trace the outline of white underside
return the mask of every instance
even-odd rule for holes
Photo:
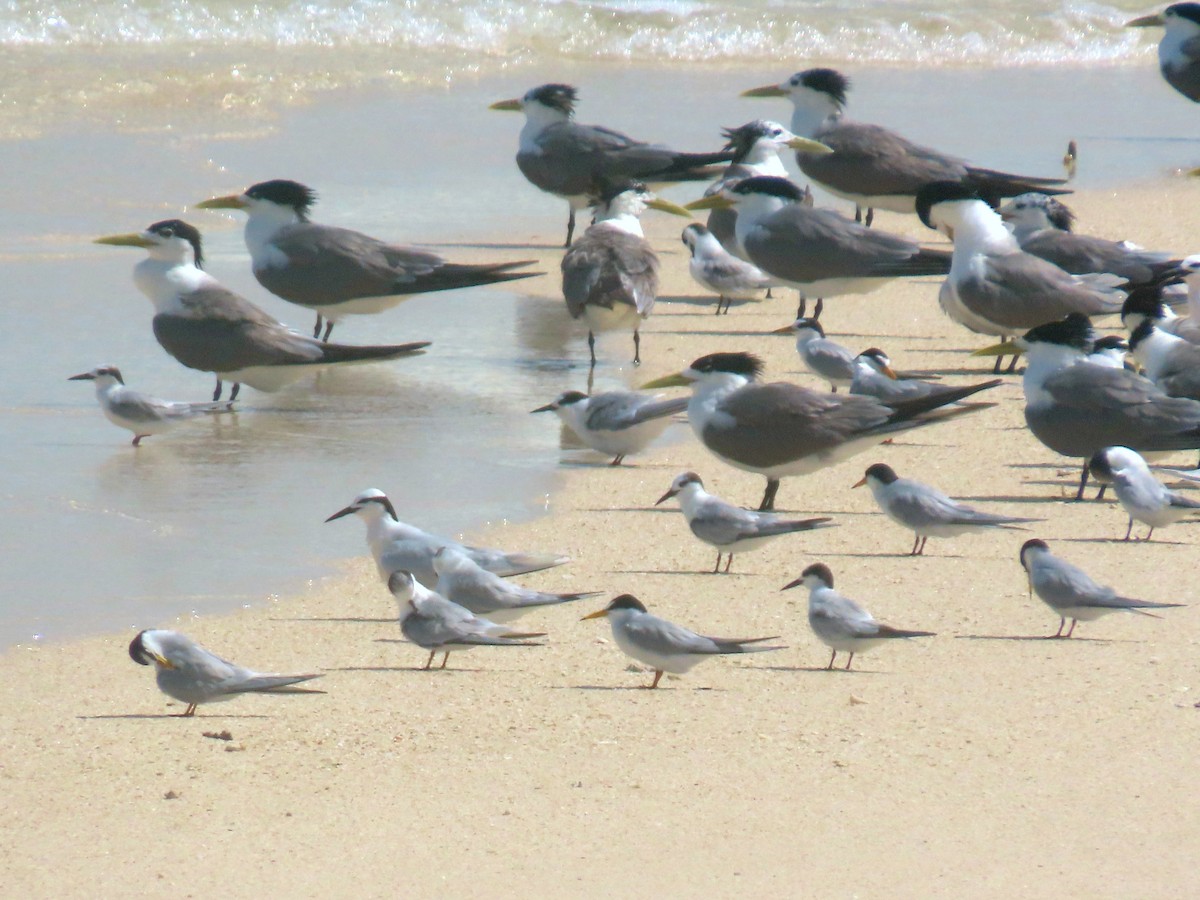
[[[639,327],[643,318],[632,305],[617,304],[612,309],[602,306],[586,305],[584,311],[584,317],[591,332],[604,332],[618,330],[626,330],[633,331]]]

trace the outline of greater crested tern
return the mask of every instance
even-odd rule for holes
[[[899,477],[889,465],[877,463],[867,468],[863,478],[852,487],[868,486],[875,501],[884,514],[898,524],[914,533],[914,543],[909,555],[923,555],[928,537],[946,538],[998,529],[1019,529],[1019,524],[1042,521],[1038,519],[1005,516],[980,511],[951,498],[934,487],[915,480]]]
[[[700,476],[694,472],[686,472],[676,476],[669,489],[655,502],[656,506],[674,497],[678,497],[679,506],[689,528],[696,537],[717,549],[717,559],[712,573],[720,573],[722,556],[727,554],[724,572],[729,572],[734,554],[755,550],[781,535],[831,526],[829,516],[799,520],[788,520],[774,514],[749,510],[735,506],[706,491]]]
[[[1175,523],[1200,510],[1200,502],[1167,488],[1158,481],[1141,455],[1128,447],[1108,447],[1097,452],[1089,462],[1089,470],[1098,481],[1112,485],[1117,498],[1130,519],[1124,541],[1131,540],[1134,520],[1150,526],[1144,540],[1150,540],[1155,529]]]
[[[217,375],[213,401],[220,399],[223,379],[234,382],[229,400],[235,399],[242,383],[267,392],[278,390],[307,372],[325,366],[390,360],[420,354],[431,342],[423,341],[387,346],[353,346],[323,342],[290,329],[223,285],[202,269],[203,257],[200,232],[188,223],[175,219],[153,223],[143,232],[101,237],[95,243],[146,248],[149,256],[134,267],[134,283],[156,308],[151,327],[162,348],[187,367]]]
[[[1115,276],[1074,276],[1047,261],[1022,250],[1018,242],[1001,218],[973,187],[957,182],[936,182],[919,189],[916,208],[923,223],[931,229],[944,231],[954,242],[952,265],[939,293],[939,305],[952,320],[974,332],[1003,338],[1074,313],[1095,316],[1117,313],[1127,294],[1117,289]],[[997,358],[994,371],[999,371],[1001,358]]]
[[[188,705],[181,716],[192,717],[200,704],[230,700],[243,693],[322,693],[303,689],[288,690],[291,686],[320,677],[322,674],[262,674],[227,661],[215,655],[179,632],[162,629],[148,629],[138,633],[129,644],[128,651],[134,662],[144,666],[155,665],[157,686],[164,694]]]
[[[892,368],[890,358],[882,349],[871,347],[854,358],[854,373],[850,387],[850,393],[874,397],[888,405],[923,397],[940,395],[956,389],[949,386],[902,375]]]
[[[1046,542],[1038,538],[1024,542],[1020,550],[1019,559],[1027,574],[1030,588],[1060,619],[1059,630],[1050,638],[1070,638],[1078,621],[1092,621],[1104,615],[1115,612],[1131,612],[1158,618],[1145,609],[1178,608],[1184,604],[1143,601],[1120,596],[1112,587],[1100,585],[1078,567],[1052,554]],[[1067,619],[1071,620],[1070,630],[1063,634]]]
[[[532,609],[561,604],[595,596],[601,592],[574,592],[556,593],[540,591],[518,585],[484,569],[462,550],[448,546],[440,548],[433,556],[433,567],[438,576],[435,590],[438,594],[480,616],[484,616],[497,623],[508,623]]]
[[[785,178],[761,176],[744,179],[720,192],[685,205],[690,210],[733,207],[739,212],[735,225],[738,240],[748,259],[775,280],[799,290],[801,301],[797,316],[804,317],[807,298],[818,299],[814,317],[819,317],[825,297],[872,292],[896,277],[943,275],[950,269],[950,254],[943,250],[927,249],[899,235],[868,229],[833,211],[807,206],[800,188]]]
[[[104,365],[71,377],[67,380],[93,381],[96,397],[102,411],[110,422],[133,433],[132,446],[138,447],[143,438],[168,432],[183,422],[202,415],[232,411],[232,401],[216,402],[186,402],[165,400],[126,388],[121,372],[116,366]]]
[[[855,372],[855,355],[849,349],[826,337],[825,330],[815,318],[803,317],[773,332],[777,334],[792,334],[795,338],[796,351],[806,368],[813,374],[829,383],[831,392],[836,393],[839,386],[848,389],[852,384]]]
[[[1185,2],[1170,5],[1160,13],[1143,16],[1127,22],[1125,27],[1165,27],[1165,32],[1158,45],[1158,55],[1161,74],[1165,81],[1179,93],[1194,102],[1200,102],[1200,3]]]
[[[689,273],[700,286],[718,295],[716,314],[721,315],[723,306],[727,315],[733,300],[753,300],[760,299],[764,291],[770,289],[774,281],[756,266],[730,253],[706,226],[693,222],[682,230],[682,242],[690,249]]]
[[[212,198],[197,204],[196,208],[242,210],[248,214],[244,235],[254,276],[265,289],[284,300],[316,311],[317,317],[313,335],[328,340],[336,322],[345,315],[381,313],[418,294],[491,284],[533,277],[544,273],[510,271],[536,262],[532,260],[476,264],[455,264],[428,250],[385,242],[350,229],[317,224],[308,219],[317,194],[310,188],[293,180],[277,179],[254,184],[240,194]],[[327,322],[321,336],[323,317]]]
[[[503,577],[528,573],[564,564],[569,561],[568,557],[550,554],[530,554],[469,546],[430,533],[399,520],[394,506],[386,494],[377,489],[368,489],[355,497],[351,504],[328,517],[326,523],[354,514],[365,522],[367,529],[367,541],[381,578],[385,582],[393,572],[401,569],[411,572],[423,585],[432,589],[439,579],[432,563],[435,554],[441,547],[449,547],[464,553],[476,563],[488,571]]]
[[[688,421],[700,441],[718,458],[732,466],[764,476],[768,480],[759,511],[772,510],[781,478],[806,474],[837,463],[901,433],[993,405],[969,404],[950,409],[938,408],[1002,383],[999,379],[955,389],[938,398],[920,398],[888,406],[868,396],[823,394],[789,383],[757,383],[764,364],[758,357],[746,352],[722,352],[699,357],[680,373],[654,380],[643,387],[691,386],[693,392],[688,404]]]
[[[532,638],[544,637],[544,633],[519,633],[473,613],[467,609],[424,587],[407,570],[396,570],[388,579],[388,588],[399,605],[399,625],[404,636],[413,643],[431,652],[423,670],[430,670],[437,651],[444,653],[440,669],[446,669],[449,652],[469,650],[476,646],[542,646]]]
[[[833,153],[815,154],[798,151],[796,157],[800,169],[807,177],[833,194],[856,203],[856,221],[866,210],[866,225],[871,225],[874,208],[909,214],[915,212],[915,197],[922,185],[937,181],[958,181],[1000,198],[1037,190],[1049,193],[1069,193],[1052,186],[1065,184],[1063,179],[1022,176],[971,166],[963,160],[914,143],[881,126],[845,120],[844,115],[850,81],[845,75],[826,67],[799,71],[783,83],[743,91],[743,97],[787,97],[793,104],[791,132],[824,143]]]
[[[552,412],[590,449],[613,456],[612,466],[620,465],[627,455],[640,452],[661,435],[671,422],[671,417],[685,411],[687,407],[687,398],[662,399],[658,396],[629,391],[613,391],[590,395],[577,391],[565,391],[552,403],[533,409],[533,413]]]
[[[1089,473],[1087,463],[1094,453],[1107,446],[1126,446],[1142,451],[1168,451],[1200,448],[1200,401],[1170,397],[1151,381],[1130,371],[1092,363],[1088,355],[1093,345],[1093,330],[1086,316],[1075,312],[1061,320],[1032,328],[1020,338],[976,351],[974,355],[1029,354],[1023,378],[1026,423],[1033,435],[1049,449],[1061,455],[1084,460],[1076,499],[1082,499]]]
[[[785,645],[762,645],[765,641],[777,640],[778,636],[747,639],[733,639],[704,636],[650,613],[637,598],[628,593],[617,597],[605,608],[585,616],[583,620],[605,617],[609,620],[615,642],[625,654],[653,668],[656,674],[648,689],[656,689],[664,673],[683,674],[700,662],[717,655],[752,653],[786,649]]]
[[[899,629],[879,622],[859,603],[838,593],[834,588],[833,576],[829,567],[821,562],[805,567],[800,577],[788,583],[782,590],[803,586],[809,589],[808,620],[813,633],[833,651],[825,670],[832,670],[838,652],[849,653],[844,670],[850,670],[854,656],[893,639],[936,636],[934,632]]]
[[[658,290],[658,256],[644,237],[639,218],[645,209],[650,208],[690,218],[690,213],[678,205],[656,198],[643,184],[626,182],[603,187],[593,199],[597,219],[564,255],[561,264],[563,293],[570,316],[574,319],[583,318],[587,324],[591,367],[596,367],[595,331],[632,330],[635,351],[633,365],[640,365],[640,323],[652,313]]]
[[[720,170],[713,167],[729,160],[733,154],[729,150],[712,153],[680,153],[662,145],[641,142],[608,128],[581,124],[573,121],[578,92],[576,88],[563,84],[545,84],[530,90],[521,98],[495,102],[489,108],[494,110],[523,112],[527,120],[520,133],[516,164],[529,182],[543,191],[566,199],[570,209],[564,247],[571,246],[577,210],[592,205],[592,194],[597,183],[625,181],[635,179],[655,184],[712,179]]]

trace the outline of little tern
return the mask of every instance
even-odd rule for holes
[[[87,372],[71,376],[68,380],[94,381],[97,400],[104,414],[112,423],[133,433],[132,446],[138,447],[143,438],[172,430],[181,423],[202,415],[232,411],[232,401],[218,402],[187,402],[164,400],[126,388],[121,372],[116,366],[105,365],[94,368]]]
[[[562,290],[569,314],[574,319],[583,318],[587,324],[591,368],[596,367],[595,331],[632,330],[635,350],[633,365],[640,365],[640,323],[652,313],[658,290],[658,257],[644,236],[639,219],[644,209],[651,208],[690,218],[690,213],[677,205],[654,197],[643,184],[627,182],[606,187],[593,200],[597,218],[577,243],[568,249],[561,262]]]
[[[727,315],[733,300],[756,300],[761,298],[763,292],[772,286],[773,280],[754,265],[730,253],[704,225],[693,223],[685,227],[682,233],[682,242],[690,249],[689,273],[700,286],[718,295],[716,314],[721,315],[723,305]]]
[[[1130,519],[1124,541],[1131,540],[1133,524],[1136,520],[1149,526],[1149,531],[1143,540],[1150,540],[1155,529],[1175,523],[1200,510],[1200,502],[1168,489],[1155,478],[1145,460],[1135,451],[1126,447],[1108,447],[1097,452],[1089,462],[1090,473],[1100,482],[1112,484],[1118,500]]]
[[[804,316],[807,298],[818,300],[814,316],[819,318],[825,297],[872,292],[896,277],[943,275],[950,269],[950,254],[943,250],[923,248],[905,237],[862,227],[836,212],[805,205],[803,191],[785,178],[759,176],[745,179],[717,193],[685,205],[690,210],[736,207],[738,215],[735,225],[737,239],[749,260],[778,282],[796,288],[801,297],[798,316]]]
[[[544,637],[544,633],[516,633],[495,622],[475,615],[467,609],[424,587],[407,570],[397,570],[388,578],[388,587],[399,605],[399,624],[404,637],[431,653],[422,670],[430,670],[436,653],[443,652],[443,659],[440,668],[445,670],[450,652],[468,650],[476,646],[542,646],[532,638]]]
[[[1106,335],[1097,339],[1093,344],[1092,350],[1088,357],[1088,362],[1115,368],[1126,368],[1126,359],[1130,350],[1128,342],[1119,335]]]
[[[690,386],[693,392],[687,408],[690,427],[707,449],[728,465],[765,476],[767,484],[759,511],[772,510],[781,478],[810,473],[839,462],[904,432],[984,408],[992,404],[970,404],[951,409],[938,408],[1000,384],[1000,379],[955,389],[934,399],[920,398],[888,406],[868,396],[823,394],[789,383],[760,384],[763,362],[751,353],[726,351],[698,358],[681,372],[652,381],[642,387]]]
[[[879,622],[859,603],[835,592],[832,572],[824,563],[816,563],[805,568],[800,577],[788,583],[782,590],[790,589],[801,585],[809,589],[808,620],[811,628],[818,638],[833,651],[825,670],[832,670],[838,652],[849,653],[845,668],[849,672],[855,655],[894,639],[936,636],[934,632],[898,629]]]
[[[628,391],[611,391],[588,396],[578,391],[565,391],[552,403],[533,409],[532,413],[553,412],[590,449],[613,456],[611,466],[621,465],[627,455],[640,452],[661,435],[671,422],[671,417],[685,411],[687,406],[686,398],[661,399],[657,396]]]
[[[1124,611],[1158,618],[1145,609],[1180,608],[1183,604],[1150,602],[1119,596],[1113,588],[1100,585],[1078,567],[1053,555],[1044,540],[1032,539],[1024,543],[1020,550],[1019,559],[1027,574],[1030,587],[1047,606],[1060,617],[1059,630],[1050,638],[1070,638],[1078,621],[1092,621],[1106,614]],[[1070,630],[1063,634],[1067,619],[1071,620]]]
[[[438,578],[435,590],[438,594],[480,616],[485,616],[497,623],[510,622],[532,609],[555,605],[595,596],[600,592],[548,593],[520,586],[484,569],[461,550],[449,546],[440,548],[434,555],[432,563]]]
[[[129,645],[128,652],[133,661],[143,666],[156,665],[156,684],[164,694],[188,705],[181,717],[193,717],[199,704],[230,700],[243,693],[322,693],[303,689],[288,690],[293,685],[321,677],[321,674],[262,674],[227,661],[215,655],[179,632],[162,629],[151,629],[138,632]]]
[[[890,357],[881,349],[872,347],[862,352],[854,360],[854,373],[850,388],[850,393],[874,397],[888,405],[923,397],[938,396],[956,389],[950,386],[903,376],[892,369]]]
[[[839,386],[848,389],[852,384],[855,372],[855,356],[850,350],[826,337],[824,329],[815,318],[802,317],[772,333],[795,335],[796,349],[801,361],[810,372],[829,383],[831,392],[836,393]]]
[[[740,553],[758,549],[781,535],[829,527],[830,517],[823,517],[800,520],[788,520],[770,513],[752,511],[737,507],[706,491],[700,476],[694,472],[686,472],[677,476],[667,491],[655,502],[657,506],[674,497],[678,497],[679,506],[690,529],[697,538],[717,549],[717,559],[712,573],[720,573],[722,554],[727,554],[724,570],[728,574],[735,552]]]
[[[229,400],[236,398],[242,382],[264,392],[276,391],[310,371],[326,366],[388,360],[417,355],[430,345],[428,341],[386,346],[354,346],[325,343],[293,331],[217,281],[202,269],[203,259],[200,231],[182,220],[167,220],[151,224],[144,232],[101,237],[94,242],[107,245],[143,247],[149,256],[134,267],[134,283],[154,304],[153,331],[161,347],[185,366],[217,375],[213,401],[220,400],[223,378],[234,382]]]
[[[1000,198],[1037,190],[1049,193],[1067,193],[1050,186],[1065,184],[1063,179],[1022,176],[971,166],[963,160],[911,142],[894,132],[877,125],[847,121],[844,116],[850,79],[829,68],[815,68],[796,73],[785,82],[744,91],[743,97],[787,97],[793,104],[791,132],[826,144],[833,152],[819,155],[798,151],[796,158],[802,173],[829,192],[856,203],[856,221],[866,210],[866,225],[871,225],[875,208],[910,214],[915,211],[915,195],[924,184],[937,181],[958,181]]]
[[[704,636],[650,613],[637,598],[628,593],[617,597],[605,608],[585,616],[583,620],[605,617],[609,620],[615,642],[625,654],[653,668],[656,674],[647,689],[656,689],[664,673],[683,674],[705,659],[719,655],[765,652],[786,649],[785,645],[762,645],[765,641],[777,640],[778,636],[744,639],[731,639]]]
[[[933,487],[908,478],[900,478],[890,466],[877,462],[866,469],[865,476],[852,487],[868,486],[877,505],[893,521],[914,533],[914,542],[909,556],[923,555],[926,543],[930,536],[944,538],[999,529],[1019,529],[1019,524],[1042,521],[1038,519],[1005,516],[982,512],[955,500]]]
[[[388,243],[353,230],[311,223],[309,215],[317,196],[311,188],[291,180],[279,179],[256,183],[240,194],[212,198],[197,204],[196,208],[244,210],[248,216],[244,234],[254,276],[264,288],[286,301],[315,310],[317,315],[313,336],[328,340],[335,324],[345,315],[380,313],[422,293],[451,290],[534,277],[543,273],[510,271],[531,264],[534,260],[477,264],[455,264],[428,250]],[[321,336],[323,317],[327,322]]]
[[[948,275],[939,292],[939,305],[952,320],[976,333],[1004,338],[1075,312],[1094,317],[1119,312],[1126,294],[1116,289],[1114,276],[1073,276],[1049,262],[1022,250],[1012,232],[974,189],[957,182],[937,182],[919,189],[916,208],[923,223],[929,228],[946,232],[954,242],[953,258]],[[999,372],[1001,358],[997,358],[994,371]]]
[[[1132,331],[1128,342],[1131,354],[1144,371],[1144,375],[1170,396],[1200,400],[1200,346],[1193,344],[1178,336],[1161,330],[1152,318],[1145,318]]]
[[[1161,73],[1164,80],[1179,93],[1194,102],[1200,102],[1200,25],[1200,3],[1186,2],[1169,5],[1160,13],[1140,17],[1127,22],[1125,27],[1143,28],[1160,26],[1166,29],[1158,47],[1158,55]]]
[[[368,489],[355,497],[351,504],[328,517],[324,522],[331,522],[354,513],[367,525],[367,541],[382,580],[386,582],[392,573],[401,569],[411,572],[421,584],[432,589],[438,579],[433,563],[433,557],[440,548],[447,547],[463,552],[481,567],[501,577],[528,573],[564,564],[570,559],[560,555],[512,553],[494,549],[474,547],[434,535],[399,520],[394,506],[386,494],[377,489]]]

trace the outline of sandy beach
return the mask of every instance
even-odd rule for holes
[[[267,671],[322,670],[321,696],[248,696],[185,719],[125,653],[133,632],[11,650],[0,657],[1,775],[0,847],[6,890],[15,896],[82,896],[119,891],[147,896],[537,896],[1170,897],[1200,889],[1193,860],[1200,824],[1191,796],[1198,777],[1200,599],[1190,582],[1198,530],[1186,524],[1158,532],[1153,543],[1120,543],[1126,520],[1114,502],[1071,504],[1077,465],[1053,456],[1025,431],[1017,377],[980,398],[997,407],[917,432],[810,477],[785,480],[778,502],[784,510],[833,516],[839,527],[782,539],[734,560],[732,575],[709,575],[714,554],[691,536],[674,504],[651,507],[678,471],[699,470],[710,489],[737,503],[756,505],[763,480],[716,462],[687,431],[621,469],[571,451],[542,518],[467,536],[490,546],[568,553],[573,563],[523,579],[543,589],[604,591],[604,596],[523,619],[550,632],[545,646],[455,653],[446,672],[418,672],[426,654],[400,640],[394,604],[365,555],[340,576],[233,616],[168,622],[223,656]],[[793,317],[793,292],[716,317],[688,277],[676,219],[647,215],[646,230],[663,257],[661,302],[643,332],[643,368],[621,373],[637,385],[716,349],[750,349],[767,359],[767,377],[822,386],[802,373],[790,340],[765,334]],[[922,280],[828,303],[823,320],[829,333],[855,349],[881,345],[901,370],[941,373],[953,384],[991,377],[967,352],[987,342],[952,325],[936,307],[936,281]],[[711,661],[649,693],[650,675],[619,653],[605,623],[578,620],[618,593],[633,592],[653,611],[707,634],[782,636],[786,651]],[[908,558],[911,536],[881,517],[866,490],[849,489],[876,460],[992,511],[1046,519],[1028,531],[930,541],[925,558]],[[1059,622],[1027,589],[1016,551],[1032,535],[1127,594],[1190,604],[1156,619],[1130,615],[1081,624],[1072,641],[1042,641]],[[939,634],[860,656],[852,673],[823,671],[828,655],[806,626],[806,592],[778,590],[812,561],[828,563],[840,588],[889,623]],[[1181,179],[1071,197],[1082,230],[1180,252],[1197,228],[1199,184]],[[550,316],[565,317],[556,277],[529,283]],[[510,235],[514,244],[553,245],[563,224],[555,214],[538,233]],[[932,240],[915,218],[881,214],[879,226]],[[628,341],[612,335],[599,344],[605,359],[628,359]],[[553,273],[560,252],[537,250]],[[325,526],[362,530],[354,519]]]

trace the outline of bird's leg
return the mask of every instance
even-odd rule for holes
[[[772,288],[768,287],[766,291],[765,300],[769,300],[773,299]],[[1200,467],[1200,465],[1197,466]]]
[[[718,294],[718,302],[716,308],[716,315],[721,315],[722,309],[722,305],[724,301],[724,297]]]
[[[831,386],[831,393],[837,394],[837,387],[836,385],[831,383],[830,388]]]
[[[713,574],[718,574],[720,570],[722,555],[722,553],[719,549],[715,565],[713,570]]]
[[[994,363],[993,370],[993,374],[1000,374],[1001,372],[1002,356],[998,355]]]
[[[595,344],[595,340],[594,333],[589,329],[588,338],[588,343],[590,354],[590,364],[593,369],[596,365]]]
[[[324,342],[328,342],[335,322],[331,319],[326,322],[326,326],[324,331],[324,335],[322,339]]]
[[[435,650],[431,650],[427,662],[423,668],[423,670],[427,671],[431,668],[436,652]]]
[[[440,669],[445,669],[448,661],[449,651],[443,653],[443,659],[441,664]]]
[[[626,454],[618,454],[610,463],[611,466],[620,466]]]
[[[634,366],[641,366],[640,353],[640,330],[635,328],[633,335],[635,349],[635,353],[633,361]]]
[[[1130,541],[1134,518],[1130,517],[1127,529],[1127,532],[1123,540],[1127,542]]]
[[[313,338],[319,338],[320,336],[323,323],[323,317],[321,313],[318,312],[313,333]]]
[[[197,703],[190,703],[187,707],[185,711],[181,715],[181,717],[194,717],[197,707]]]
[[[656,689],[664,673],[662,669],[657,669],[659,670],[655,670],[655,676],[652,683],[648,687],[648,689]]]
[[[833,665],[837,655],[837,651],[834,650],[828,663],[826,667],[825,667],[827,671],[831,671],[833,669]]]
[[[909,556],[914,556],[919,554],[920,535],[915,533],[914,538],[914,543],[910,552]]]
[[[865,218],[864,223],[865,227],[869,228],[872,227],[874,215],[874,208],[868,208]]]
[[[564,248],[569,248],[571,245],[576,222],[575,208],[571,207],[569,213],[567,228],[566,239],[564,244]]]
[[[591,395],[594,384],[594,375],[595,371],[594,366],[589,369],[587,384],[586,394]]]
[[[1013,374],[1016,368],[1017,364],[1019,360],[1019,355],[1013,355],[1008,366],[1005,371],[1006,374]]]
[[[807,297],[801,292],[799,295],[799,302],[797,312],[797,318],[804,318],[807,307]]]
[[[234,383],[234,384],[229,397],[229,402],[231,403],[235,401],[240,391],[240,382]]]
[[[1145,541],[1150,541],[1154,530],[1154,526],[1151,526],[1149,531],[1147,535],[1142,539]]]
[[[141,439],[149,435],[136,434],[132,441],[132,447],[139,447]]]
[[[1070,628],[1065,636],[1067,638],[1072,638],[1073,632],[1078,620],[1073,618],[1071,622]]]
[[[1063,629],[1065,627],[1066,621],[1065,617],[1060,617],[1060,625],[1058,631],[1053,635],[1049,637],[1052,639],[1061,638]]]
[[[1107,489],[1107,484],[1102,484],[1095,498],[1096,502],[1097,501],[1103,500]]]
[[[768,478],[766,488],[758,511],[770,511],[774,510],[775,498],[780,485],[780,480]]]
[[[217,377],[215,389],[212,398],[213,402],[219,401],[222,393],[223,387],[222,381],[220,377]]]
[[[727,558],[724,570],[725,573],[729,573],[734,553],[730,552],[727,554]]]
[[[855,211],[855,222],[861,224],[863,216],[863,211],[861,207],[856,204]]]
[[[844,671],[849,671],[851,668],[852,661],[854,657],[854,652],[850,652]]]
[[[921,537],[921,544],[917,555],[923,555],[924,551],[927,541],[928,536],[926,535]]]
[[[823,309],[823,298],[818,298],[815,308],[813,318],[815,320],[819,320],[821,314]]]
[[[1084,493],[1089,477],[1088,461],[1085,459],[1082,469],[1081,481],[1077,493],[1075,497],[1075,501],[1082,501],[1084,498]]]

